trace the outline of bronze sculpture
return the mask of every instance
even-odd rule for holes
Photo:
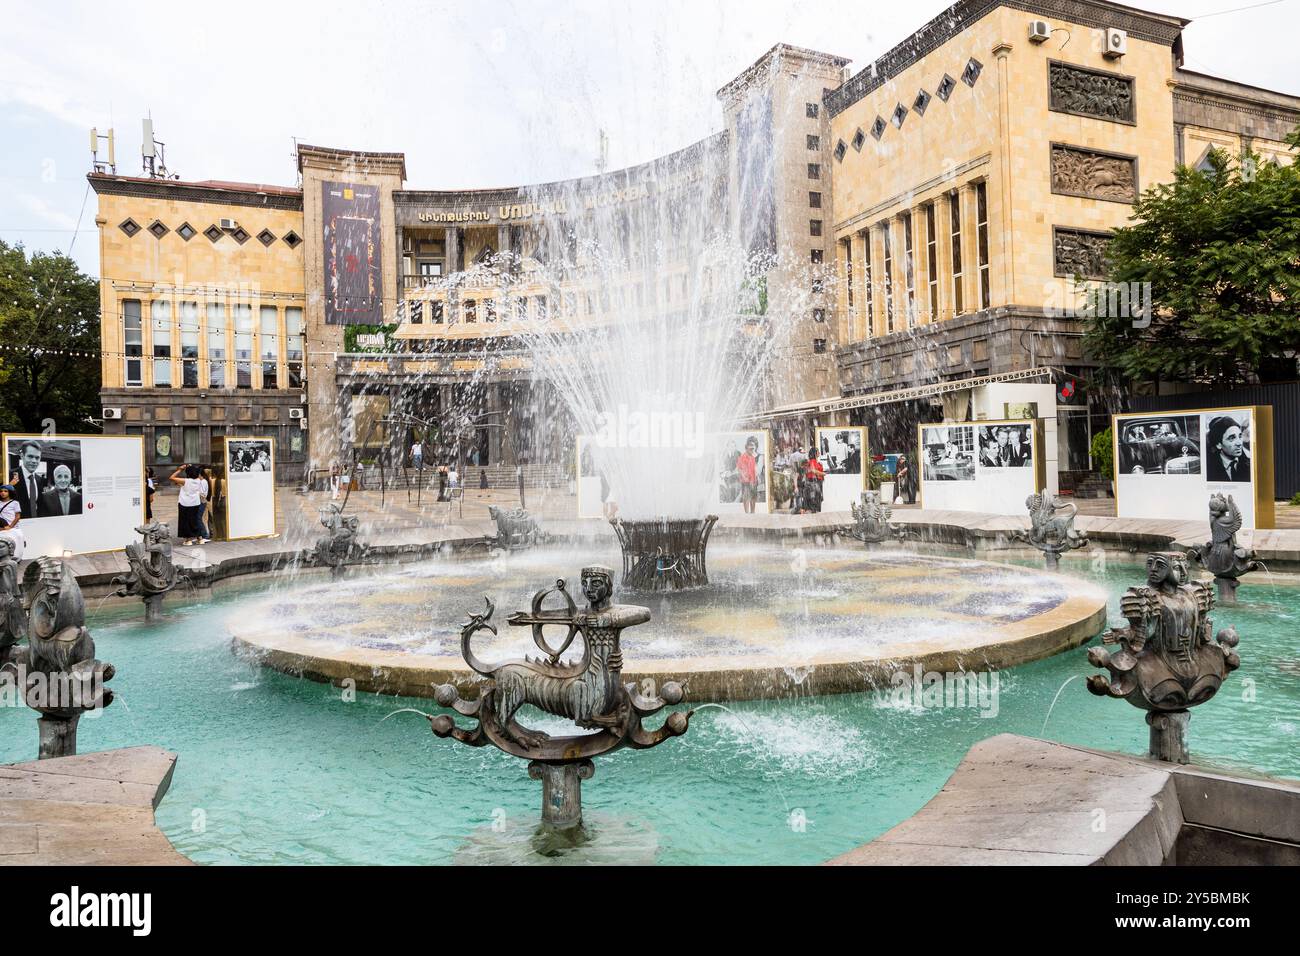
[[[1214,597],[1209,584],[1189,581],[1190,574],[1186,558],[1181,552],[1154,552],[1147,557],[1147,585],[1130,587],[1121,599],[1121,612],[1129,625],[1103,635],[1103,644],[1120,646],[1114,653],[1097,646],[1088,650],[1089,663],[1107,669],[1110,675],[1091,674],[1087,683],[1089,691],[1099,696],[1119,697],[1146,711],[1150,731],[1150,754],[1158,760],[1188,763],[1187,730],[1190,717],[1189,708],[1204,703],[1217,693],[1228,673],[1239,668],[1238,635],[1232,626],[1221,630],[1211,640]]]
[[[489,505],[489,515],[496,522],[497,532],[495,538],[487,537],[484,543],[491,547],[496,547],[505,550],[515,550],[537,544],[544,536],[536,519],[525,508],[511,509],[504,509]]]
[[[1031,495],[1026,499],[1031,525],[1029,533],[1019,530],[1013,533],[1013,540],[1026,542],[1043,553],[1048,570],[1059,570],[1059,554],[1088,546],[1089,541],[1073,527],[1078,507],[1072,502],[1065,502],[1055,495],[1045,492]]]
[[[116,674],[112,665],[95,659],[95,642],[85,626],[85,610],[83,594],[69,566],[58,559],[41,557],[28,566],[24,581],[29,595],[28,651],[22,683],[26,705],[42,714],[38,721],[40,759],[76,755],[77,727],[82,713],[107,707],[113,700],[113,692],[104,685]]]
[[[319,509],[320,523],[328,533],[318,538],[313,549],[305,553],[304,558],[309,565],[330,567],[333,577],[341,576],[349,562],[363,556],[366,549],[357,539],[359,528],[359,519],[356,515],[344,517],[340,506],[332,502]]]
[[[27,616],[19,583],[13,543],[9,538],[0,537],[0,668],[11,662],[17,662],[21,653],[18,644],[27,634]]]
[[[889,523],[892,516],[892,509],[882,501],[879,491],[862,491],[860,504],[851,501],[851,511],[854,521],[847,531],[850,536],[867,544],[881,543],[889,537],[901,537],[901,529],[896,528]]]
[[[472,729],[461,729],[449,714],[428,717],[434,734],[476,747],[491,744],[511,755],[530,760],[529,775],[543,782],[543,825],[558,831],[574,830],[582,826],[580,781],[595,774],[591,758],[625,747],[645,749],[686,733],[692,712],[673,712],[656,731],[643,728],[640,720],[684,699],[683,689],[675,682],[666,682],[658,693],[643,694],[635,685],[622,683],[621,631],[650,620],[648,608],[611,603],[613,570],[602,566],[588,566],[581,571],[582,589],[589,605],[579,612],[562,579],[534,595],[530,611],[513,613],[507,621],[512,626],[531,626],[533,639],[545,656],[490,665],[477,658],[470,646],[473,635],[482,630],[497,633],[490,621],[495,606],[487,598],[485,614],[472,614],[461,631],[462,653],[469,666],[484,677],[476,700],[463,699],[454,684],[439,685],[435,690],[436,702],[478,722]],[[515,714],[524,703],[597,733],[556,738],[520,725]],[[548,624],[566,627],[568,633],[559,647],[552,647],[542,632]],[[579,661],[567,664],[560,659],[579,635],[584,647]],[[546,609],[543,602],[554,593],[564,599],[564,609]]]
[[[139,595],[144,602],[147,622],[152,622],[159,616],[164,595],[174,588],[182,576],[173,562],[170,528],[167,524],[156,520],[135,528],[143,537],[143,541],[129,543],[124,550],[130,569],[128,574],[114,579],[112,583],[119,586],[115,594],[120,597]]]
[[[1211,539],[1204,547],[1189,549],[1189,555],[1214,575],[1219,601],[1224,606],[1236,606],[1236,593],[1240,575],[1265,567],[1256,558],[1256,551],[1238,546],[1235,535],[1243,525],[1242,516],[1231,495],[1214,494],[1209,500]]]

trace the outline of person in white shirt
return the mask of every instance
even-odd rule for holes
[[[200,467],[195,463],[178,468],[170,477],[171,481],[181,486],[178,498],[178,526],[177,535],[185,545],[209,543],[202,522],[202,516],[208,491],[208,482],[203,478]]]
[[[13,557],[17,561],[22,559],[25,548],[25,536],[18,526],[22,515],[21,506],[15,495],[14,485],[5,484],[0,486],[0,536],[9,541],[13,548]]]

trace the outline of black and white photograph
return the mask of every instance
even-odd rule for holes
[[[722,433],[716,436],[718,479],[718,500],[720,504],[741,503],[746,513],[753,513],[760,503],[766,508],[766,433],[762,431]]]
[[[927,427],[922,430],[923,456],[923,479],[929,481],[973,481],[975,476],[975,428],[970,425],[955,426],[939,426]]]
[[[979,453],[979,466],[987,468],[1020,468],[1032,466],[1032,439],[1029,424],[992,424],[978,427]]]
[[[273,466],[270,440],[231,440],[227,442],[228,462],[230,475],[249,473],[270,472]]]
[[[1118,439],[1118,475],[1200,475],[1202,467],[1202,450],[1200,446],[1200,417],[1196,415],[1152,414],[1148,416],[1124,418],[1120,423]]]
[[[80,515],[83,511],[83,486],[84,482],[81,441],[76,439],[53,439],[9,438],[8,443],[8,482],[14,489],[13,497],[19,504],[23,520]]]
[[[840,429],[818,429],[819,454],[823,467],[828,475],[861,475],[863,466],[862,461],[863,428],[858,427]]]
[[[1239,410],[1204,413],[1201,417],[1203,426],[1206,479],[1210,482],[1222,482],[1247,483],[1252,480],[1251,416],[1248,411]]]

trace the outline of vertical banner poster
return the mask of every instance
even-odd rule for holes
[[[1113,417],[1112,428],[1116,480],[1117,516],[1207,521],[1211,496],[1231,496],[1241,516],[1243,528],[1268,528],[1274,525],[1271,406],[1120,414]]]
[[[274,451],[272,437],[233,438],[227,437],[225,442],[226,498],[227,540],[269,536],[276,534]]]
[[[383,324],[380,190],[379,186],[326,181],[322,183],[322,205],[325,300],[325,320],[327,324],[350,325],[354,324],[379,325]]]
[[[867,452],[867,429],[863,426],[840,426],[836,427],[818,427],[815,432],[818,457],[825,471],[823,491],[822,511],[850,511],[851,505],[859,503],[861,492],[867,489],[867,472],[870,462]]]
[[[919,426],[919,446],[921,450],[921,504],[923,508],[1017,515],[1026,511],[1026,498],[1042,490],[1044,478],[1038,426],[1031,420],[1008,420],[925,425]]]
[[[16,529],[5,533],[14,543],[17,557],[29,558],[120,549],[138,537],[135,529],[144,522],[145,471],[142,436],[74,436],[4,435],[7,471],[22,516]]]
[[[737,513],[767,513],[770,509],[770,441],[768,431],[763,429],[716,433],[710,436],[717,475],[715,507],[718,514]]]

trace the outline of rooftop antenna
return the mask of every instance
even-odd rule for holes
[[[151,116],[145,118],[142,122],[142,164],[144,173],[148,178],[157,179],[180,178],[170,174],[166,166],[165,155],[165,143],[155,139]]]
[[[599,146],[598,155],[596,159],[596,169],[598,174],[603,174],[608,165],[609,139],[607,131],[602,128],[599,132]]]
[[[90,146],[92,154],[92,167],[95,172],[116,174],[115,157],[115,130],[110,127],[106,135],[100,134],[96,128],[90,129]],[[99,144],[101,140],[107,140],[107,161],[103,162],[98,159]]]

